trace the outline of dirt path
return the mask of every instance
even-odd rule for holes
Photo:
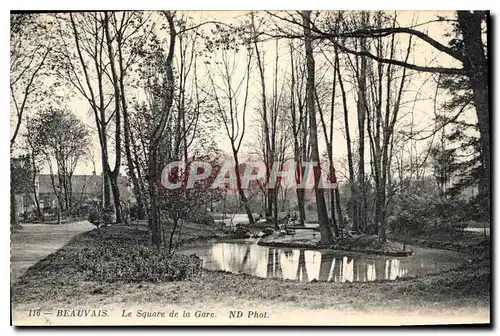
[[[87,221],[79,221],[60,225],[54,224],[23,224],[23,229],[11,234],[11,274],[10,272],[11,285],[15,282],[23,275],[26,270],[38,261],[62,247],[71,239],[76,235],[93,229],[96,227]]]

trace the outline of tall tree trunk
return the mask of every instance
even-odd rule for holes
[[[113,196],[113,200],[115,209],[119,209],[116,212],[116,223],[120,223],[122,222],[121,213],[120,194],[119,189],[118,180],[119,179],[115,178],[111,180],[111,188]]]
[[[158,197],[157,182],[158,184],[156,173],[157,175],[157,170],[156,151],[155,147],[151,147],[149,151],[150,155],[148,172],[149,172],[148,181],[150,201],[150,213],[148,219],[152,237],[152,244],[155,246],[160,247],[164,245],[164,237],[162,227],[160,220]]]
[[[301,184],[305,177],[305,167],[302,165],[309,160],[309,147],[308,134],[309,130],[308,115],[304,109],[305,104],[301,96],[301,91],[297,84],[295,86],[295,90],[297,97],[297,105],[299,114],[296,119],[298,121],[298,125],[296,125],[296,133],[294,136],[297,148],[296,155],[297,168],[296,169],[296,177],[297,185]],[[304,188],[297,188],[297,205],[299,209],[299,216],[300,224],[304,227],[306,219],[306,211],[305,207],[306,201],[306,194]],[[291,110],[295,113],[295,108]],[[291,58],[293,62],[293,53]],[[293,74],[297,71],[294,70],[292,74]],[[295,79],[295,75],[294,77],[291,79]]]
[[[121,213],[120,198],[120,194],[118,184],[118,175],[116,171],[111,171],[109,166],[107,163],[106,166],[107,172],[104,185],[105,191],[105,203],[108,208],[111,206],[111,199],[110,190],[113,197],[113,206],[115,210],[116,223],[121,223]]]
[[[53,169],[49,158],[47,160],[49,166],[51,182],[56,198],[57,208],[57,224],[61,224],[61,211],[62,205],[61,194],[61,186],[56,186]]]
[[[136,167],[139,172],[140,168],[134,164],[134,160],[130,148],[130,128],[128,118],[128,114],[126,118],[124,112],[124,122],[125,130],[124,128],[125,140],[125,146],[126,150],[127,164],[129,175],[132,181],[133,193],[137,203],[138,213],[138,220],[144,220],[146,216],[145,210],[144,195],[140,184],[138,175],[136,175]]]
[[[110,197],[111,193],[109,175],[109,168],[107,164],[108,160],[107,146],[107,142],[106,137],[103,137],[103,144],[101,147],[102,164],[102,168],[103,174],[102,172],[103,188],[103,208],[108,208],[111,204],[111,199]]]
[[[352,148],[348,117],[347,95],[345,89],[340,71],[338,55],[337,51],[335,51],[336,67],[342,98],[344,114],[344,123],[348,162],[349,178],[349,183],[351,195],[351,217],[352,225],[351,229],[354,231],[358,231],[357,208],[357,203],[355,200],[356,195],[355,184],[355,178]]]
[[[490,214],[491,190],[490,192],[491,178],[491,159],[490,136],[489,86],[488,81],[488,60],[486,59],[482,37],[481,25],[483,18],[489,14],[484,11],[458,11],[457,13],[459,26],[463,37],[464,49],[468,63],[463,65],[470,70],[468,73],[473,93],[473,98],[478,120],[478,126],[480,134],[481,151],[484,174],[480,180],[479,185],[479,192],[486,208],[486,213]]]
[[[297,189],[297,200],[298,204],[299,216],[300,225],[303,226],[305,225],[306,216],[305,209],[305,190],[303,189]],[[300,183],[300,181],[297,182]]]
[[[294,149],[294,158],[296,166],[295,169],[295,177],[296,185],[300,185],[302,179],[301,150],[299,142],[302,116],[300,113],[297,117],[296,100],[295,101],[296,84],[295,68],[294,59],[293,46],[291,43],[290,46],[291,72],[290,106]],[[304,226],[305,222],[305,215],[303,189],[296,188],[296,192],[299,214],[299,221],[301,226]]]
[[[256,54],[256,58],[259,71],[259,75],[261,87],[261,96],[263,129],[264,145],[264,159],[266,167],[266,185],[268,184],[270,175],[270,171],[272,166],[272,155],[270,152],[271,147],[270,142],[270,137],[268,116],[267,109],[267,100],[265,80],[265,71],[260,50],[258,46],[258,40],[256,37],[254,43],[254,47]],[[266,204],[266,210],[265,217],[272,217],[273,197],[273,189],[266,188],[267,201]],[[253,34],[257,35],[253,12],[251,14]]]
[[[331,189],[331,194],[332,218],[334,218],[334,213],[336,210],[338,220],[338,224],[334,222],[334,228],[336,237],[340,236],[339,228],[342,229],[345,227],[340,198],[340,193],[336,176],[336,172],[334,168],[332,166],[331,170],[332,182],[338,185],[335,189]]]
[[[237,187],[241,202],[243,203],[246,212],[250,223],[254,223],[254,220],[252,212],[249,206],[247,197],[246,196],[242,187],[242,184],[240,171],[239,164],[238,155],[237,151],[233,149],[233,157],[235,161],[235,171]]]
[[[340,199],[340,194],[338,186],[334,191],[334,195],[336,200],[335,203],[336,210],[338,217],[338,226],[341,230],[345,228],[344,218],[343,215]],[[342,233],[339,234],[342,236]]]
[[[165,89],[164,96],[161,108],[159,112],[159,121],[153,128],[153,133],[150,138],[148,163],[149,183],[149,199],[150,204],[149,223],[152,233],[152,244],[158,247],[164,246],[164,241],[163,226],[160,220],[160,216],[158,194],[158,180],[160,176],[157,161],[158,148],[166,125],[170,118],[171,108],[173,104],[175,79],[172,65],[175,49],[175,43],[177,36],[175,28],[174,18],[175,14],[169,10],[163,13],[168,21],[169,33],[169,46],[167,55],[165,61],[166,76],[164,85]]]
[[[304,24],[305,48],[307,63],[307,85],[306,83],[307,108],[309,113],[310,125],[311,158],[314,164],[314,187],[316,198],[319,226],[320,225],[321,238],[320,243],[322,245],[331,245],[333,242],[333,236],[330,227],[325,199],[324,190],[318,186],[321,176],[321,172],[317,130],[314,93],[315,91],[315,64],[312,47],[312,42],[310,25],[311,11],[303,11],[302,15]]]
[[[333,189],[330,189],[329,197],[330,205],[330,214],[332,225],[332,226],[334,229],[334,233],[337,238],[339,235],[339,229],[335,213],[336,209],[335,203],[335,194]]]
[[[356,198],[358,203],[358,229],[362,231],[366,231],[366,207],[367,203],[366,196],[365,169],[365,129],[367,108],[366,103],[366,85],[367,61],[365,57],[361,57],[361,62],[358,79],[358,104],[357,108],[358,118],[358,189],[357,187],[358,194]],[[361,41],[361,51],[367,51],[366,43],[366,39],[362,38]],[[362,21],[363,25],[367,25],[367,19],[366,17],[367,13],[362,13]]]
[[[148,203],[147,192],[144,182],[146,180],[142,177],[141,170],[142,170],[141,165],[137,151],[134,145],[133,150],[134,148],[133,155],[133,164],[135,168],[137,171],[137,179],[139,191],[138,192],[142,195],[141,199],[142,201],[143,207],[138,209],[139,211],[138,215],[139,219],[146,219],[148,209],[149,209]]]
[[[125,72],[123,64],[122,45],[122,39],[121,35],[117,35],[118,47],[118,60],[120,77],[119,75],[119,83],[121,94],[121,102],[123,115],[125,151],[129,176],[132,181],[134,196],[136,198],[138,210],[138,220],[145,220],[145,207],[143,194],[139,185],[138,175],[139,173],[139,167],[135,166],[131,151],[131,143],[130,139],[131,135],[131,131],[127,103],[125,95],[125,86],[124,84]],[[136,176],[136,167],[138,171]]]
[[[15,195],[15,189],[11,180],[10,187],[10,222],[11,228],[19,226],[18,222],[17,209],[17,201]]]
[[[273,207],[273,203],[274,203],[273,199],[274,195],[273,190],[272,188],[266,188],[267,192],[266,203],[266,214],[265,212],[266,217],[272,217],[273,211],[272,212]],[[268,170],[269,170],[269,168],[265,169]],[[266,165],[267,167],[267,164]]]
[[[278,212],[279,212],[278,207],[278,188],[276,185],[273,191],[274,191],[274,197],[273,195],[274,201],[274,217],[275,229],[279,229],[279,225]]]
[[[113,171],[110,171],[110,176],[111,188],[113,195],[116,218],[116,223],[121,223],[122,221],[121,217],[120,194],[118,186],[118,180],[121,163],[121,97],[120,99],[121,94],[118,76],[115,63],[115,54],[112,46],[113,42],[110,35],[109,28],[109,13],[104,11],[104,28],[106,39],[112,77],[112,82],[114,90],[114,103],[115,109],[114,113],[115,125],[115,165]]]
[[[173,238],[176,230],[178,226],[179,220],[179,218],[175,217],[173,221],[173,227],[169,237],[169,241],[168,246],[169,252],[172,252],[174,248],[173,243]]]
[[[68,182],[68,213],[70,218],[73,218],[73,198],[72,179],[72,175],[73,174],[69,175],[67,180]]]
[[[33,193],[35,202],[37,218],[42,222],[44,221],[42,214],[39,198],[38,191],[36,186],[36,182],[38,173],[36,167],[35,157],[32,153],[31,157],[32,173],[32,181]]]
[[[334,73],[331,105],[329,131],[327,128],[324,115],[322,110],[317,91],[315,91],[315,95],[319,113],[325,141],[327,149],[327,155],[329,163],[329,180],[333,183],[337,184],[336,174],[334,166],[333,157],[333,132],[334,114],[335,96],[336,76],[336,72],[334,68]],[[336,190],[338,193],[338,186],[334,189],[330,189],[330,207],[332,226],[334,230],[335,237],[339,238],[340,234],[335,214],[337,209],[339,212],[339,221],[343,227],[343,220],[342,215],[341,208],[336,206],[335,197],[336,199]]]
[[[302,130],[301,153],[302,157],[301,162],[304,163],[310,161],[310,155],[311,147],[309,127],[309,116],[307,112],[304,108],[305,106],[305,102],[301,105],[299,102],[299,109],[301,109],[300,114],[303,118],[302,119]],[[306,194],[305,189],[301,189],[301,204],[300,202],[301,210],[304,215],[304,222],[306,218],[305,204],[306,206]],[[300,166],[302,180],[305,180],[309,175],[306,176],[305,171],[306,173],[306,166]]]

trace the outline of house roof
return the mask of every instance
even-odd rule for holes
[[[72,191],[74,196],[94,194],[97,195],[102,193],[102,175],[90,175],[72,175]],[[38,174],[38,189],[40,194],[50,194],[54,193],[53,187],[50,174]],[[130,190],[130,183],[126,177],[119,176],[117,180],[121,199],[125,200],[133,198],[133,196]],[[57,176],[54,175],[56,186],[58,183]]]

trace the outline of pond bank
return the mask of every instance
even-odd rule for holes
[[[442,311],[452,309],[478,309],[487,313],[490,300],[490,259],[477,259],[466,263],[458,268],[436,274],[392,281],[354,282],[339,283],[333,282],[304,282],[274,279],[264,279],[242,274],[238,275],[221,272],[212,272],[204,271],[200,276],[188,280],[156,283],[143,282],[137,283],[106,283],[95,281],[82,281],[79,274],[65,273],[55,265],[50,269],[39,269],[38,264],[34,265],[21,281],[12,286],[12,304],[14,309],[45,308],[77,306],[95,307],[123,303],[133,305],[142,304],[146,307],[168,303],[172,305],[191,309],[196,306],[210,307],[227,306],[235,308],[252,307],[262,307],[268,309],[319,309],[362,310],[366,313],[382,309],[410,312],[418,310]],[[122,227],[116,226],[109,228],[108,237],[116,240],[123,244],[149,244],[147,234],[143,234],[144,228],[137,233],[133,227]],[[63,255],[74,255],[76,251],[91,247],[95,242],[87,233],[79,236],[59,251]],[[196,235],[200,238],[204,236],[215,235],[213,231],[186,226],[186,238],[193,243]]]
[[[321,234],[313,229],[296,229],[292,235],[288,234],[273,234],[260,239],[257,245],[265,246],[287,248],[306,248],[310,249],[327,248],[335,250],[347,251],[399,257],[402,256],[411,256],[414,252],[404,247],[404,244],[394,241],[389,240],[382,242],[379,237],[375,235],[346,233],[346,238],[336,240],[332,246],[320,246]]]
[[[438,273],[462,266],[468,259],[466,255],[458,252],[412,247],[416,254],[412,257],[369,254],[350,251],[343,251],[328,249],[284,248],[273,246],[269,247],[256,244],[255,241],[239,241],[218,242],[180,250],[177,252],[188,256],[193,254],[202,260],[203,269],[211,271],[223,271],[235,274],[246,274],[262,278],[271,278],[293,280],[307,282],[313,281],[336,282],[366,282],[386,280],[396,280]]]

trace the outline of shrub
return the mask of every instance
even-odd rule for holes
[[[88,221],[93,224],[96,225],[101,221],[102,217],[101,213],[100,212],[97,208],[90,208],[88,212]]]
[[[200,214],[192,219],[192,222],[205,225],[211,225],[215,224],[214,218],[213,217],[210,213],[206,212],[201,214]]]
[[[421,233],[444,232],[462,232],[467,225],[471,210],[469,203],[459,199],[448,198],[444,197],[434,197],[431,195],[405,195],[403,194],[394,210],[393,214],[388,217],[388,224],[391,230],[397,234],[408,235]]]
[[[247,238],[251,236],[250,233],[249,229],[248,229],[244,227],[240,226],[230,233],[231,238],[238,239]]]
[[[133,232],[126,236],[121,232],[112,233],[101,236],[93,231],[80,238],[82,241],[74,242],[39,262],[27,272],[28,277],[34,273],[43,278],[50,278],[56,274],[59,279],[64,279],[86,281],[135,283],[140,282],[167,282],[188,279],[198,275],[201,270],[201,260],[195,256],[169,254],[168,250],[143,245],[145,238],[142,233],[137,231],[137,237],[132,237]],[[82,248],[80,246],[87,243],[90,245]]]
[[[77,253],[75,262],[78,263],[78,269],[84,276],[85,280],[90,280],[108,282],[140,282],[144,281],[149,282],[163,282],[183,280],[197,276],[201,269],[201,260],[195,256],[191,256],[171,254],[165,249],[159,249],[146,246],[122,247],[97,246],[90,248],[85,248]]]

